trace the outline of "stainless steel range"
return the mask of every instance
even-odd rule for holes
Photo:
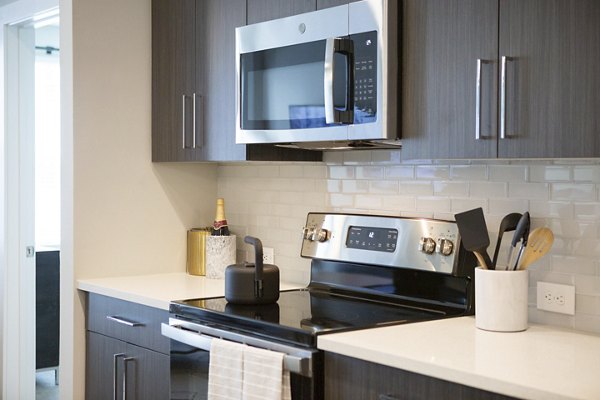
[[[171,383],[173,399],[206,399],[210,341],[216,337],[285,353],[284,365],[292,374],[292,399],[321,399],[323,395],[323,356],[316,346],[318,335],[396,324],[410,323],[472,314],[474,310],[474,293],[473,272],[477,260],[462,247],[456,223],[447,221],[347,214],[309,213],[302,235],[301,257],[312,258],[310,283],[306,288],[281,292],[278,303],[269,305],[236,305],[228,303],[224,298],[194,299],[170,303],[170,325],[163,325],[163,334],[171,338]]]

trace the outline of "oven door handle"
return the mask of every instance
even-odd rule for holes
[[[162,335],[171,339],[188,345],[192,347],[210,352],[211,343],[214,337],[183,329],[183,328],[177,325],[171,325],[163,323],[161,325],[161,333]],[[312,377],[311,359],[284,354],[283,361],[284,369],[297,374],[308,377]]]

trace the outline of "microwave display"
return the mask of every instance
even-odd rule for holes
[[[325,57],[326,40],[311,42],[240,54],[241,82],[240,92],[241,108],[241,128],[245,130],[264,130],[316,128],[329,126],[325,121],[324,89]],[[342,110],[349,107],[354,110],[354,124],[362,124],[377,121],[377,31],[349,35],[354,45],[354,53],[350,55],[334,53],[334,71],[333,90],[334,108]],[[353,69],[347,64],[353,62]]]

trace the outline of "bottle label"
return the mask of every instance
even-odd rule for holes
[[[228,226],[227,220],[222,220],[218,221],[214,221],[213,225],[213,229],[218,230],[224,227]]]

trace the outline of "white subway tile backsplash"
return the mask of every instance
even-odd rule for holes
[[[331,193],[333,194],[329,194],[329,203],[331,207],[353,207],[354,203],[354,198],[352,195]]]
[[[399,185],[399,193],[402,195],[433,195],[433,186],[432,182],[424,181],[418,181],[416,182],[401,182]]]
[[[390,166],[385,168],[385,179],[391,179],[406,180],[415,178],[415,170],[414,166]]]
[[[534,165],[529,167],[529,180],[532,182],[541,182],[564,181],[571,181],[571,167],[567,165],[549,165],[551,166],[543,165]]]
[[[585,166],[577,166],[573,167],[573,175],[574,181],[589,182],[596,183],[600,183],[600,166],[596,165],[589,165]]]
[[[520,165],[488,165],[489,173],[489,180],[499,182],[525,182],[527,179],[527,169],[528,167]]]
[[[530,201],[530,214],[533,216],[543,218],[561,218],[570,219],[574,217],[574,207],[572,203],[566,202],[540,201],[532,200],[534,201]]]
[[[356,175],[356,179],[382,179],[384,175],[384,168],[380,166],[356,166],[355,169]]]
[[[329,178],[334,179],[354,179],[355,177],[355,171],[354,167],[343,166],[339,166],[335,165],[336,166],[329,166]]]
[[[500,182],[471,182],[469,186],[470,196],[476,198],[498,198],[507,197],[508,189],[508,184]]]
[[[377,164],[392,163],[396,164],[402,161],[401,154],[401,150],[380,150],[372,152],[372,162]]]
[[[449,166],[425,165],[421,165],[416,167],[416,175],[417,179],[440,180],[449,179]]]
[[[496,215],[505,215],[510,213],[517,212],[524,213],[522,212],[528,211],[528,200],[520,199],[506,199],[491,198],[489,201],[489,213]]]
[[[359,208],[370,210],[378,210],[382,208],[383,201],[381,196],[367,195],[355,195],[355,207],[361,209]]]
[[[546,183],[522,183],[512,182],[508,184],[508,194],[510,198],[520,198],[532,200],[547,200],[549,196],[549,185]]]
[[[586,275],[596,275],[597,269],[596,262],[594,259],[574,256],[568,256],[554,255],[550,257],[552,271],[560,273]]]
[[[467,196],[468,192],[468,184],[464,182],[456,182],[438,181],[433,183],[434,194],[438,196],[452,196],[463,197]]]
[[[416,198],[413,196],[383,196],[383,208],[386,210],[396,210],[400,212],[415,211],[416,209]]]
[[[437,213],[435,212],[447,213],[451,213],[451,200],[447,198],[439,197],[417,197],[417,211],[423,211]]]
[[[531,211],[532,227],[547,226],[555,232],[555,241],[551,253],[530,267],[530,321],[578,328],[600,333],[600,203],[598,195],[600,188],[600,161],[594,160],[577,162],[561,160],[425,160],[407,162],[400,160],[403,151],[386,151],[330,152],[324,154],[325,163],[294,163],[222,164],[218,170],[218,194],[226,198],[226,212],[233,232],[242,237],[247,234],[259,236],[264,244],[275,249],[275,258],[282,271],[282,279],[298,282],[309,277],[310,261],[299,257],[301,231],[309,211],[336,211],[453,220],[456,213],[479,207],[483,207],[492,245],[495,241],[500,220],[508,213]],[[534,308],[536,282],[540,280],[576,286],[578,304],[575,317],[547,313]],[[509,232],[504,238],[500,254],[505,258],[511,236]],[[239,253],[244,256],[248,252],[240,248]]]
[[[285,178],[302,178],[303,176],[303,170],[304,170],[303,166],[293,164],[295,165],[282,165],[279,167],[279,171],[280,177]],[[323,168],[327,168],[325,167],[323,166]]]
[[[369,193],[369,181],[349,180],[343,180],[342,183],[342,189],[343,193]]]
[[[378,193],[397,194],[399,189],[399,185],[397,181],[370,181],[369,192],[372,193]]]
[[[574,213],[576,218],[585,219],[591,219],[595,220],[600,219],[600,203],[574,203]]]
[[[327,167],[323,165],[307,165],[303,167],[303,177],[308,178],[323,179],[327,178]]]
[[[361,164],[369,164],[372,160],[372,152],[369,150],[363,150],[359,151],[347,151],[343,152],[343,163],[348,165]]]
[[[342,191],[342,181],[340,180],[327,180],[327,189],[326,187],[327,192],[332,193],[337,193]]]
[[[451,165],[450,168],[450,179],[454,180],[473,181],[482,181],[487,179],[487,166],[483,165]]]
[[[551,195],[553,200],[587,201],[593,201],[597,199],[596,190],[595,185],[591,184],[573,183],[553,183],[551,186]]]
[[[487,200],[481,199],[457,198],[451,198],[451,212],[454,214],[462,212],[481,207],[486,213],[487,209]],[[454,220],[454,217],[451,219]]]

